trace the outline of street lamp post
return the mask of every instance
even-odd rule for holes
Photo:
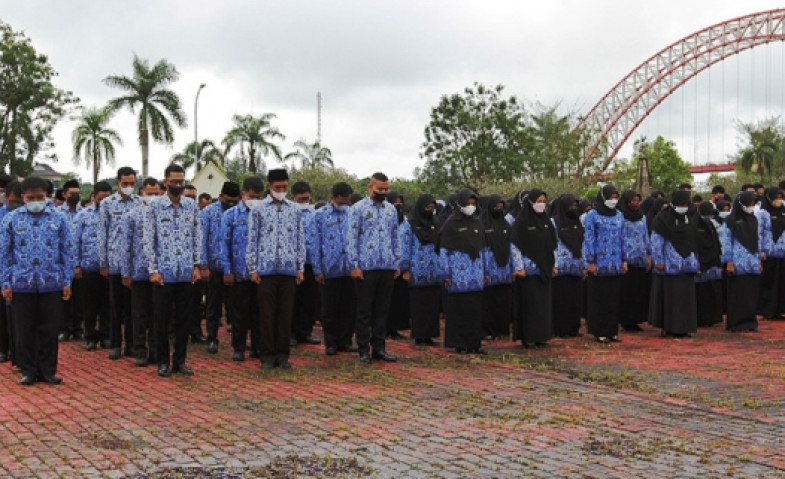
[[[194,166],[195,170],[198,170],[199,153],[198,132],[198,103],[199,97],[201,90],[207,85],[203,82],[199,87],[196,94],[195,98],[194,107],[194,145],[195,149],[194,158]]]

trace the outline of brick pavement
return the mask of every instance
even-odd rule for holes
[[[109,362],[106,349],[87,353],[79,342],[61,344],[61,386],[18,386],[19,375],[7,364],[0,365],[0,476],[26,477],[407,477],[785,477],[785,416],[782,405],[785,382],[785,322],[762,322],[759,334],[729,334],[717,326],[685,340],[661,339],[654,330],[624,335],[621,344],[601,345],[584,338],[552,341],[548,349],[524,350],[509,342],[490,343],[488,359],[452,354],[440,348],[415,348],[407,341],[392,341],[388,349],[401,357],[400,363],[362,366],[354,355],[324,356],[322,346],[299,346],[292,355],[292,371],[262,371],[257,361],[233,362],[225,334],[218,356],[207,355],[203,346],[189,345],[189,363],[197,374],[191,377],[158,378],[154,367],[136,368],[130,358]],[[299,467],[299,476],[284,471]]]

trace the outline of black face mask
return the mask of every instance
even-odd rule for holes
[[[227,210],[237,204],[233,202],[223,201],[221,203],[223,210]]]
[[[574,218],[578,217],[578,211],[577,209],[569,208],[571,209],[567,209],[566,214],[569,218]]]
[[[504,214],[504,210],[493,209],[491,212],[492,217],[497,218],[499,218],[503,216]]]
[[[24,205],[24,202],[18,201],[8,201],[7,204],[7,208],[10,210],[14,210]]]
[[[168,186],[167,191],[171,195],[176,197],[181,195],[184,190],[184,186]]]
[[[68,205],[72,206],[72,207],[77,205],[79,203],[80,199],[80,198],[79,194],[72,194],[68,196],[66,202],[67,200]]]
[[[387,199],[387,194],[385,193],[381,193],[373,191],[373,198],[375,202],[380,203]]]

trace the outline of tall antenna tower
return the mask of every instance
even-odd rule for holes
[[[321,119],[322,105],[322,97],[321,92],[317,92],[317,143],[321,146],[322,138],[322,123]]]

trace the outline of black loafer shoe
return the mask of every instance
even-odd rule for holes
[[[0,363],[3,363],[8,361],[8,354],[6,353],[0,353]]]
[[[207,352],[210,354],[216,354],[218,351],[218,345],[217,341],[210,341],[208,344],[207,348]]]
[[[327,347],[325,351],[326,355],[336,355],[337,353],[338,352],[336,347],[332,346],[328,347]]]
[[[240,351],[235,351],[232,356],[232,360],[235,361],[240,362],[244,361],[245,357],[244,356],[244,352]]]
[[[146,367],[148,364],[148,358],[146,357],[140,357],[135,360],[135,366],[140,367]]]
[[[108,340],[101,340],[100,343],[101,348],[106,349],[110,348],[111,346],[111,342]]]
[[[60,342],[64,342],[68,340],[69,336],[67,333],[60,333],[58,336],[58,341]]]
[[[37,378],[40,382],[44,382],[48,384],[53,385],[61,384],[62,382],[62,378],[57,376],[52,375],[50,376],[40,376]]]
[[[171,371],[168,365],[162,364],[163,365],[159,365],[157,374],[161,377],[170,377],[171,375]]]
[[[358,352],[359,349],[355,346],[351,345],[348,346],[340,347],[339,346],[338,351],[342,352],[346,352],[353,353]]]
[[[179,364],[174,367],[174,372],[185,375],[190,376],[194,375],[194,371],[186,365],[184,364]]]
[[[111,360],[116,360],[120,359],[121,355],[121,348],[117,347],[118,348],[112,348],[109,353],[108,358]]]
[[[203,344],[207,343],[207,338],[200,334],[198,335],[191,335],[191,343],[196,344]]]
[[[29,386],[34,384],[36,382],[36,378],[33,376],[27,375],[23,375],[20,381],[21,386],[22,385]]]
[[[134,357],[135,355],[132,349],[126,348],[128,349],[124,349],[123,354],[123,356],[128,357]]]
[[[278,361],[278,366],[282,369],[283,369],[287,370],[292,368],[292,367],[287,358],[285,358]]]
[[[249,357],[253,359],[258,359],[260,358],[260,354],[256,351],[252,350],[249,353]]]
[[[264,360],[263,362],[262,360],[261,368],[264,370],[270,370],[274,368],[275,364],[273,360]]]
[[[298,343],[298,342],[295,338],[291,338],[290,341],[290,347],[296,347]]]
[[[373,358],[381,360],[387,362],[396,362],[398,358],[394,356],[389,354],[385,351],[380,351],[382,352],[376,352],[373,354]]]
[[[96,350],[97,348],[97,343],[94,341],[88,341],[86,345],[86,350],[91,351]]]
[[[363,354],[359,356],[359,361],[364,364],[371,364],[372,360],[370,356],[367,354]]]

